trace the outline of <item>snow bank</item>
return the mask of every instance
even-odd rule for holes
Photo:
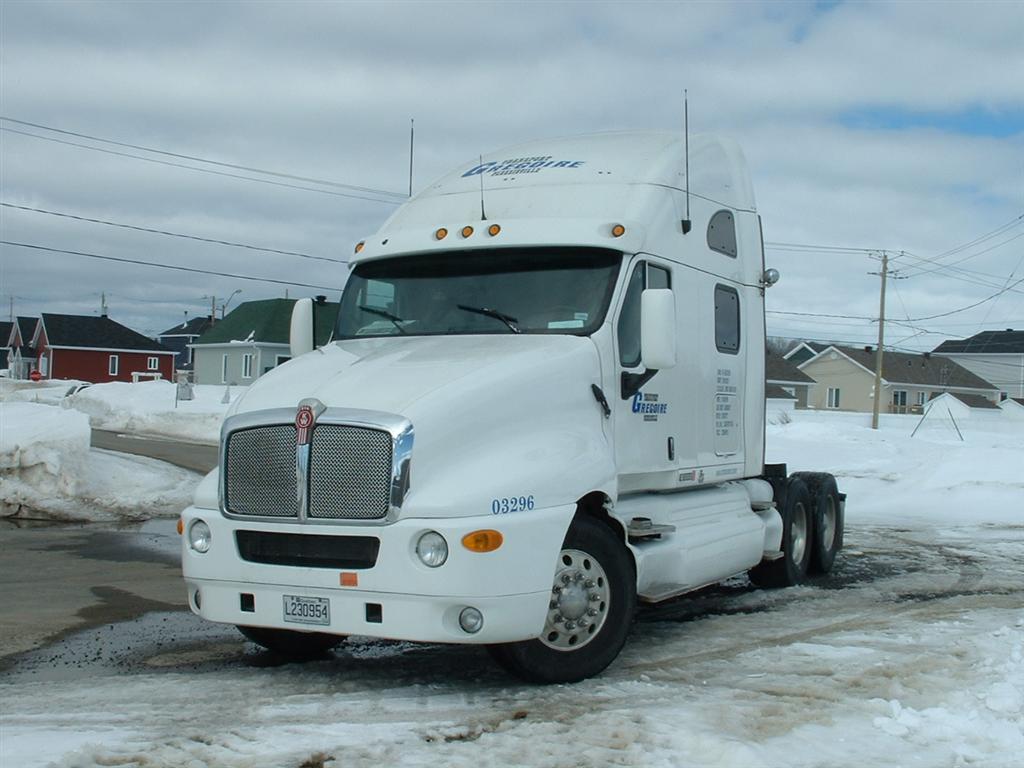
[[[230,404],[222,401],[227,390],[226,386],[198,385],[193,387],[195,399],[176,403],[176,385],[165,380],[134,383],[115,382],[91,386],[66,399],[64,405],[87,414],[94,428],[194,442],[216,444],[224,415]],[[232,400],[244,392],[244,388],[232,387],[229,394]]]
[[[870,415],[799,411],[789,413],[790,423],[770,424],[767,429],[767,462],[787,462],[789,470],[814,470],[834,473],[841,489],[848,494],[847,525],[862,523],[919,526],[927,524],[958,525],[1024,523],[1024,422],[981,420],[957,421],[928,417],[914,437],[910,437],[921,418],[917,416],[888,416],[882,419],[879,430],[870,429]]]
[[[29,402],[53,405],[59,405],[68,391],[75,386],[84,383],[77,380],[43,380],[36,382],[25,380],[0,379],[0,402]]]
[[[0,402],[0,515],[82,521],[138,520],[175,516],[188,504],[199,476],[159,461],[90,449],[90,421],[84,413],[34,403]]]

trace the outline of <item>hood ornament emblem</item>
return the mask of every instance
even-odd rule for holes
[[[308,515],[308,480],[312,433],[318,417],[326,410],[326,406],[316,398],[308,398],[300,401],[295,420],[296,439],[295,458],[296,488],[296,498],[299,522],[305,522]]]

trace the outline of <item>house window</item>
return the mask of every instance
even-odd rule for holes
[[[49,376],[49,360],[48,356],[44,354],[39,360],[39,369],[40,373],[44,378]]]
[[[242,378],[252,378],[253,354],[249,353],[243,355],[242,360]]]
[[[108,374],[111,376],[117,376],[119,368],[119,355],[110,355],[108,361]]]
[[[827,408],[834,409],[838,409],[840,406],[840,388],[828,388],[827,393]]]
[[[292,358],[290,356],[282,355],[277,355],[275,361],[275,366],[279,366],[288,361]]]
[[[919,406],[923,406],[926,401],[926,391],[918,391],[916,394],[916,404]]]
[[[737,354],[740,346],[740,313],[738,293],[734,288],[721,285],[717,285],[714,292],[715,316],[715,341],[718,351],[730,354]]]
[[[227,383],[228,365],[228,355],[224,354],[222,357],[222,383]]]
[[[905,390],[893,390],[893,405],[899,407],[906,407],[908,398],[908,392]]]
[[[155,371],[159,369],[159,358],[156,356],[149,356],[147,359],[147,370],[151,371]]]

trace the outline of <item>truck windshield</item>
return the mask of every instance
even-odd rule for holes
[[[401,335],[424,335],[546,333],[585,335],[594,332],[604,321],[623,254],[605,249],[562,247],[445,252],[373,261],[355,266],[342,295],[335,339]]]

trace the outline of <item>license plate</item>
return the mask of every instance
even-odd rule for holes
[[[287,595],[283,595],[283,621],[290,623],[317,625],[330,625],[329,599],[324,598],[316,598]]]

